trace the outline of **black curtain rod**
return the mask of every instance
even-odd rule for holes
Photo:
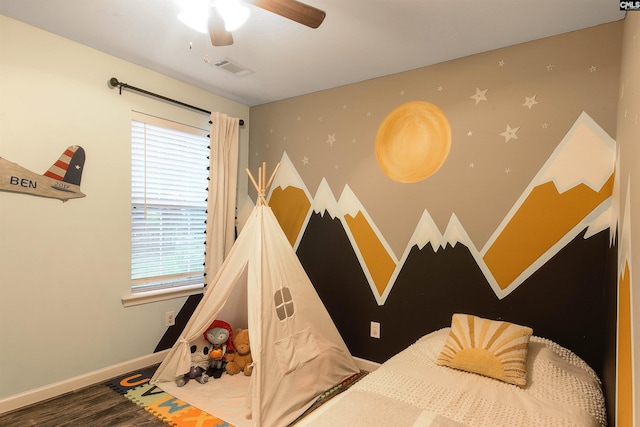
[[[119,94],[121,94],[123,88],[128,89],[142,93],[169,102],[207,114],[211,114],[211,111],[210,111],[194,106],[157,94],[148,91],[128,84],[123,82],[118,81],[118,78],[113,77],[109,80],[109,84],[112,88],[119,87]],[[244,119],[239,119],[239,125],[242,126],[244,125]]]

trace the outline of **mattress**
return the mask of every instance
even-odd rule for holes
[[[313,427],[326,426],[423,426],[427,427],[524,426],[549,427],[572,426],[606,426],[606,414],[600,380],[592,369],[581,359],[570,351],[549,340],[533,336],[530,341],[527,356],[527,385],[520,387],[483,376],[437,365],[435,361],[443,347],[449,333],[448,327],[423,337],[406,349],[393,357],[348,390],[314,411],[296,425]]]

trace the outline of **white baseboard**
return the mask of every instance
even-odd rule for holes
[[[0,414],[1,414],[58,396],[66,393],[110,379],[129,372],[159,363],[164,359],[169,350],[159,352],[144,356],[82,375],[31,390],[2,399],[0,399]]]
[[[354,357],[354,361],[355,360],[358,367],[362,370],[370,372],[375,371],[380,365],[380,363],[375,362],[360,358],[356,357]]]

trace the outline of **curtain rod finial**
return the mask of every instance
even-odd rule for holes
[[[109,80],[109,85],[113,88],[117,87],[120,84],[117,78],[113,77]]]

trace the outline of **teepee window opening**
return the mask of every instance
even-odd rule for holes
[[[276,312],[279,319],[283,321],[290,317],[294,316],[294,306],[292,298],[291,293],[288,287],[283,287],[275,292],[274,296],[274,300]]]
[[[131,168],[131,267],[132,292],[136,292],[203,284],[207,193],[209,142],[206,131],[166,120],[135,113],[131,126],[132,163]]]

